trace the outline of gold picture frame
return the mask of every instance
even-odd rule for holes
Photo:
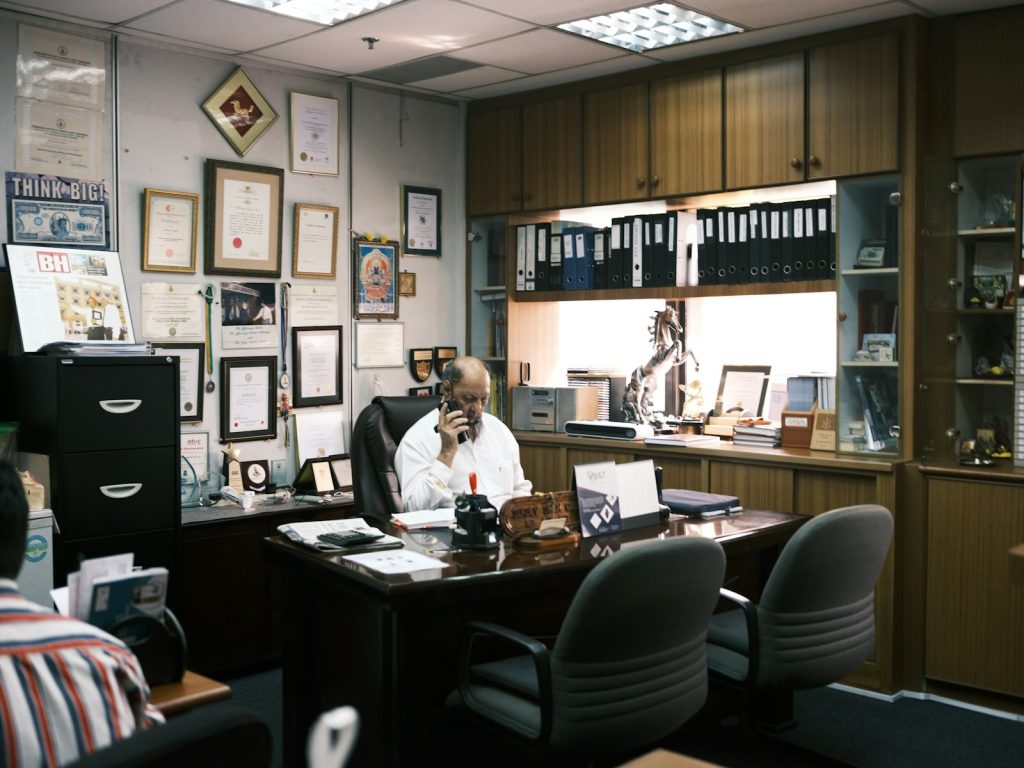
[[[293,276],[321,279],[334,279],[336,275],[339,207],[302,203],[295,203],[293,222],[293,249],[292,272]]]
[[[143,271],[195,273],[197,268],[198,214],[201,196],[197,193],[177,192],[146,188],[144,192],[143,219]]]
[[[404,271],[399,273],[398,277],[399,281],[399,296],[416,296],[416,273]]]
[[[239,156],[243,156],[277,119],[278,114],[260,92],[244,70],[240,66],[202,103],[202,109]]]
[[[205,274],[281,277],[281,254],[284,169],[207,159],[205,169],[204,203],[205,207],[204,238]]]

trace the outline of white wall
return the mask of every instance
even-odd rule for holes
[[[113,61],[111,79],[117,100],[109,102],[105,162],[108,191],[120,211],[111,237],[120,255],[136,337],[141,337],[141,285],[145,282],[205,284],[226,282],[236,277],[203,274],[203,208],[201,203],[197,274],[142,272],[142,202],[145,188],[203,193],[204,161],[209,158],[284,169],[281,281],[321,285],[324,281],[291,278],[293,204],[299,202],[337,206],[340,210],[336,284],[339,297],[338,323],[343,327],[343,405],[325,407],[344,412],[346,448],[352,421],[375,394],[375,378],[386,394],[404,394],[416,384],[406,367],[357,371],[353,367],[352,266],[350,231],[382,233],[394,240],[400,240],[400,186],[405,183],[442,189],[442,258],[401,257],[399,268],[417,273],[417,296],[400,298],[400,321],[405,327],[405,347],[465,346],[465,242],[461,107],[456,103],[357,85],[338,78],[245,64],[246,71],[280,117],[241,159],[201,110],[201,104],[239,64],[228,57],[162,46],[143,40],[109,40]],[[334,177],[289,173],[289,94],[293,91],[339,100],[340,174]],[[0,111],[0,156],[5,170],[14,170],[17,31],[19,21],[75,34],[108,39],[101,32],[0,13]],[[222,356],[280,356],[280,345],[252,350],[222,350],[219,301],[214,307],[213,342],[215,393],[205,395],[203,423],[183,425],[183,431],[209,432],[213,467],[219,466],[219,361]],[[294,447],[286,449],[280,421],[277,440],[241,443],[242,459],[288,459],[287,480],[294,472]],[[6,213],[0,213],[0,226],[6,238]],[[264,279],[244,276],[246,283]]]

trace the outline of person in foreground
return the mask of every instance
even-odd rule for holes
[[[0,461],[0,765],[15,768],[60,766],[164,720],[160,712],[148,704],[149,690],[137,658],[121,641],[85,622],[60,616],[33,603],[20,595],[15,581],[24,558],[28,512],[23,486],[15,470],[6,461]]]
[[[442,384],[445,402],[438,411],[430,411],[407,431],[396,452],[395,461],[405,509],[410,511],[454,506],[455,495],[470,492],[469,474],[475,471],[477,478],[476,492],[485,496],[499,510],[508,498],[530,495],[532,485],[525,477],[520,461],[519,447],[510,430],[498,419],[485,411],[490,395],[490,376],[486,365],[477,358],[465,356],[454,359],[444,370]],[[469,438],[459,443],[459,434],[464,434]],[[457,408],[449,408],[448,403],[453,400]]]

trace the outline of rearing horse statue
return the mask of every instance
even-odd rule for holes
[[[680,324],[676,310],[670,306],[652,315],[653,325],[648,328],[654,348],[653,353],[648,361],[634,370],[623,397],[623,418],[626,422],[645,424],[651,421],[653,406],[653,394],[657,389],[658,377],[670,368],[681,364],[692,357],[698,371],[700,365],[691,351],[683,347],[683,330]]]

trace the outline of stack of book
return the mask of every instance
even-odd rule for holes
[[[682,447],[689,447],[698,446],[705,447],[714,445],[720,443],[720,437],[714,435],[704,434],[691,434],[675,433],[673,434],[663,434],[645,438],[645,445],[662,445]]]
[[[773,422],[759,421],[739,422],[733,429],[733,444],[766,447],[778,447],[781,443],[781,427]]]

